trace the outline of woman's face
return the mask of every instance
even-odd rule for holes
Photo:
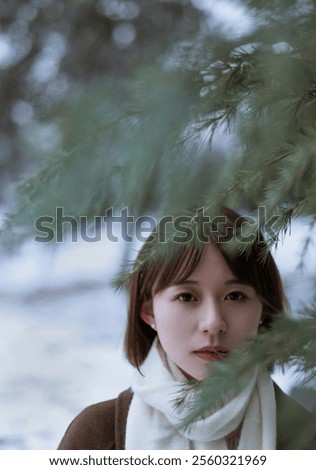
[[[237,279],[225,261],[220,251],[215,244],[210,244],[204,251],[197,267],[184,282],[173,284],[155,294],[153,298],[152,309],[144,308],[141,315],[144,321],[150,324],[154,324],[162,347],[166,353],[187,377],[202,380],[207,375],[209,363],[226,357],[229,352],[239,347],[247,337],[256,334],[262,313],[262,303],[253,287]]]

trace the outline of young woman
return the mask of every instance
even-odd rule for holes
[[[248,385],[239,393],[234,394],[219,408],[185,428],[182,423],[187,413],[186,405],[176,409],[174,401],[184,384],[191,380],[202,381],[212,368],[214,361],[225,360],[229,353],[239,348],[249,336],[256,335],[259,329],[269,329],[277,316],[284,314],[286,303],[279,274],[271,254],[267,253],[265,263],[261,258],[266,246],[260,234],[248,250],[231,250],[231,245],[236,239],[241,240],[242,226],[247,221],[231,210],[224,209],[220,223],[200,225],[196,233],[204,235],[202,243],[199,236],[179,244],[172,239],[159,246],[162,224],[149,238],[140,252],[129,280],[129,309],[124,348],[128,359],[135,368],[135,375],[130,389],[123,392],[115,399],[88,407],[72,422],[60,444],[59,449],[285,449],[316,449],[315,418],[282,392],[272,381],[269,373],[262,365],[251,371]],[[295,440],[290,433],[295,428]]]

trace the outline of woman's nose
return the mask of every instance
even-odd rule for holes
[[[215,302],[209,302],[204,305],[201,312],[200,327],[201,331],[209,333],[213,335],[225,333],[227,329],[227,325],[222,313],[219,305]]]

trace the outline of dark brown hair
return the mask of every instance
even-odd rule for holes
[[[162,225],[158,224],[157,228],[146,241],[139,253],[129,280],[129,297],[128,318],[125,339],[125,353],[130,363],[136,367],[140,366],[146,357],[157,333],[141,319],[140,313],[143,303],[151,300],[154,295],[175,281],[182,281],[189,277],[197,266],[207,243],[216,243],[229,267],[236,277],[254,287],[263,304],[262,327],[269,329],[277,316],[283,314],[287,305],[279,272],[273,259],[259,230],[257,231],[255,240],[246,246],[236,248],[235,242],[242,229],[242,224],[248,220],[230,209],[224,208],[221,215],[223,221],[215,226],[211,223],[203,225],[203,234],[207,233],[207,240],[202,242],[195,237],[187,241],[180,243],[169,237],[169,241],[159,242],[159,231]]]

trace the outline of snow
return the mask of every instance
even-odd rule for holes
[[[116,275],[127,252],[127,244],[110,242],[104,238],[98,243],[79,242],[75,243],[65,242],[55,249],[33,241],[27,242],[16,256],[1,259],[0,312],[0,326],[3,333],[0,345],[1,368],[0,407],[1,422],[0,429],[0,449],[55,449],[68,425],[75,415],[87,405],[114,397],[120,391],[129,386],[132,370],[123,357],[122,345],[126,315],[126,299],[124,293],[116,293],[109,285],[109,281]],[[296,271],[298,257],[307,228],[307,221],[303,220],[293,224],[291,233],[280,243],[275,257],[284,279],[294,314],[302,303],[307,303],[311,299],[313,276],[316,272],[316,249],[312,247],[306,259],[306,266],[303,273]],[[276,373],[276,379],[285,390],[289,390],[294,381],[289,372],[285,377]]]
[[[229,39],[236,39],[245,35],[249,34],[254,31],[255,27],[258,22],[258,17],[255,18],[252,12],[241,2],[236,0],[233,2],[229,0],[218,0],[215,2],[211,2],[208,0],[191,0],[192,4],[197,8],[203,11],[206,15],[208,27],[212,30],[217,29]]]
[[[315,274],[316,272],[316,248],[315,244],[316,236],[316,226],[310,233],[310,219],[306,218],[305,219],[295,220],[283,240],[278,243],[277,250],[273,255],[278,265],[280,271],[282,275],[296,274],[299,263],[301,259],[301,255],[307,235],[311,237],[311,245],[304,258],[304,273]]]
[[[129,386],[131,370],[123,356],[122,346],[126,306],[126,299],[123,294],[115,293],[108,285],[113,276],[118,272],[125,249],[124,244],[112,243],[103,240],[99,243],[65,243],[54,249],[32,241],[25,243],[18,255],[1,259],[2,281],[0,287],[0,324],[3,337],[0,344],[1,362],[0,412],[1,416],[0,437],[0,449],[55,449],[69,423],[77,413],[89,404],[115,397],[118,392]]]

